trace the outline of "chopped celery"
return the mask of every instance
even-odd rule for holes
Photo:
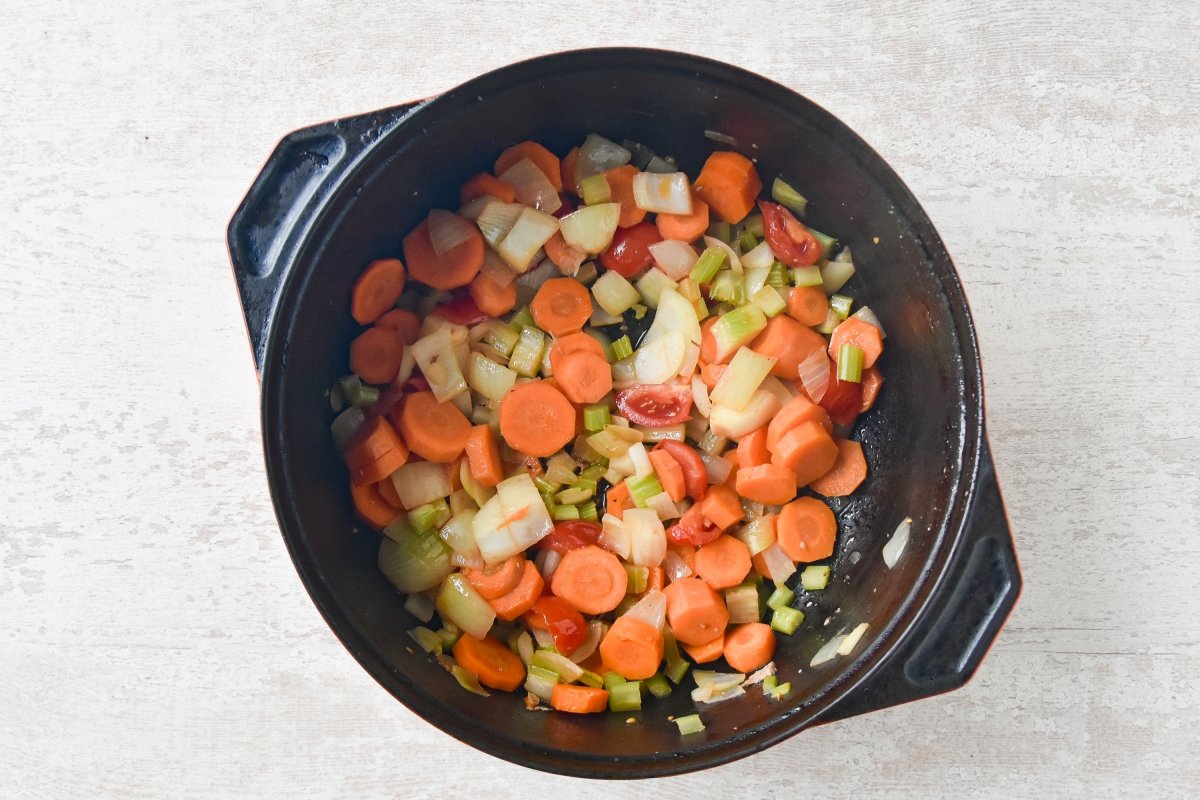
[[[444,580],[437,601],[438,612],[444,621],[455,625],[476,638],[483,638],[489,631],[495,619],[495,612],[487,601],[483,599],[464,576],[460,573],[453,573]]]
[[[509,327],[519,334],[522,329],[526,327],[536,327],[536,324],[528,308],[522,308],[515,313],[508,323]],[[514,342],[512,347],[516,347],[516,342]]]
[[[468,386],[478,394],[490,401],[499,402],[513,386],[517,378],[517,372],[498,363],[478,352],[471,352],[467,362],[466,379]]]
[[[763,680],[762,685],[764,694],[769,694],[773,692],[778,685],[778,679],[776,675],[772,674],[767,676]]]
[[[753,232],[743,227],[738,240],[743,252],[747,252],[757,246],[758,239]]]
[[[724,373],[717,382],[710,394],[711,403],[735,410],[743,409],[775,365],[776,359],[762,355],[746,347],[742,347],[737,350]]]
[[[837,379],[841,381],[861,383],[862,375],[864,354],[862,349],[854,345],[844,344],[840,347],[837,363]]]
[[[785,606],[773,608],[773,611],[770,624],[772,629],[781,633],[788,635],[793,634],[804,619],[804,613],[797,609]]]
[[[619,674],[613,671],[607,671],[602,677],[603,688],[611,692],[616,687],[625,683],[626,683],[626,679]]]
[[[827,312],[826,319],[815,329],[820,333],[829,336],[841,321],[836,312],[831,307]]]
[[[711,329],[717,346],[716,361],[722,361],[737,349],[751,340],[766,327],[767,321],[763,311],[755,305],[746,305],[730,311],[722,316]]]
[[[647,500],[664,491],[662,486],[656,475],[648,475],[628,477],[625,482],[629,489],[631,497],[638,508],[645,508]]]
[[[490,694],[482,688],[476,675],[459,665],[455,664],[451,669],[452,674],[460,685],[469,692],[485,697],[490,697]]]
[[[724,596],[729,615],[729,623],[738,624],[760,621],[760,614],[759,597],[757,587],[753,584],[745,583],[725,590]]]
[[[510,357],[509,368],[521,375],[527,377],[535,377],[540,367],[545,345],[545,334],[535,327],[526,326],[521,329],[519,341]]]
[[[578,679],[578,682],[593,688],[602,688],[604,683],[602,677],[596,673],[585,669]]]
[[[339,379],[336,385],[340,390],[343,397],[349,404],[362,386],[361,380],[356,374],[349,374]]]
[[[386,535],[380,542],[378,566],[397,590],[406,593],[424,591],[436,587],[454,568],[450,560],[451,550],[434,532],[417,533],[409,528],[404,517],[400,515],[385,531]]]
[[[611,413],[607,404],[596,404],[585,407],[583,416],[585,429],[590,432],[597,432],[603,430],[611,421]],[[627,337],[622,337],[627,341]]]
[[[677,283],[659,269],[651,268],[639,279],[634,284],[646,306],[653,308],[657,308],[660,296],[664,290],[675,290]]]
[[[633,349],[631,341],[628,335],[624,335],[612,342],[611,348],[614,361],[619,361],[633,355]]]
[[[519,328],[515,329],[511,326],[492,321],[486,331],[482,340],[492,348],[505,357],[510,357],[519,339]],[[532,324],[531,317],[528,324]]]
[[[445,650],[450,650],[462,635],[462,630],[452,622],[446,622],[436,633],[440,639]]]
[[[580,479],[595,481],[602,477],[606,470],[604,466],[597,464],[591,464],[582,470],[579,476]]]
[[[755,292],[749,299],[763,311],[766,317],[771,318],[783,312],[787,308],[787,303],[774,286],[767,285]]]
[[[681,655],[676,640],[668,629],[664,634],[664,657],[667,664],[666,675],[671,681],[677,685],[681,683],[689,668],[690,664]]]
[[[579,511],[577,507],[573,505],[556,505],[552,507],[551,518],[556,521],[567,521],[580,519]]]
[[[712,280],[710,288],[710,297],[714,300],[721,302],[728,302],[735,305],[744,304],[746,297],[745,283],[742,276],[730,270],[721,270]]]
[[[534,484],[540,492],[552,494],[557,491],[561,483],[555,480],[551,481],[545,473],[532,478]]]
[[[595,282],[590,289],[597,305],[610,315],[618,316],[638,303],[641,297],[637,290],[631,283],[618,273],[614,271],[605,271]]]
[[[704,731],[705,727],[698,713],[685,716],[676,718],[674,721],[679,729],[681,735],[686,735],[698,733]]]
[[[775,543],[776,537],[776,515],[766,515],[753,518],[733,535],[740,539],[747,547],[751,556],[755,556]]]
[[[820,268],[814,265],[792,269],[792,281],[794,285],[798,287],[819,286],[824,282]]]
[[[575,460],[565,453],[560,452],[547,461],[545,476],[551,482],[558,485],[571,484],[576,478],[575,471],[577,467]]]
[[[556,673],[540,667],[530,666],[527,670],[527,677],[524,687],[527,691],[537,696],[544,701],[549,701],[554,687],[559,681]]]
[[[580,678],[584,670],[568,658],[552,650],[540,649],[534,652],[530,662],[531,666],[546,669],[556,674],[562,683],[572,683]]]
[[[755,211],[744,219],[741,224],[742,230],[751,232],[757,237],[761,239],[764,235],[764,221],[761,212]]]
[[[578,187],[585,205],[593,205],[611,202],[611,189],[605,174],[599,173],[580,180]]]
[[[772,198],[792,211],[798,216],[802,217],[806,214],[807,199],[794,188],[777,176],[772,185],[771,192]]]
[[[644,319],[649,310],[648,307],[640,303],[636,303],[630,308],[634,313],[636,321]]]
[[[594,496],[595,488],[595,483],[590,487],[573,486],[563,490],[554,495],[553,499],[555,503],[569,505],[573,506],[588,501]]]
[[[795,593],[785,585],[778,585],[768,598],[767,604],[770,608],[775,609],[789,607],[795,599]]]
[[[777,685],[771,693],[771,698],[778,700],[782,699],[791,693],[791,682],[787,682]]]
[[[635,596],[631,595],[626,595],[613,611],[614,616],[618,617],[623,615],[630,610],[636,605],[639,599]]]
[[[577,506],[581,520],[582,519],[595,522],[598,521],[598,511],[595,502],[591,501]]]
[[[649,571],[648,567],[626,563],[624,566],[628,578],[628,582],[626,592],[629,594],[640,594],[646,590],[648,581]]]
[[[849,316],[853,302],[852,298],[839,294],[835,294],[829,298],[830,308],[836,313],[841,320],[845,320]]]
[[[361,408],[349,407],[337,415],[329,427],[336,447],[343,451],[365,421],[365,415]]]
[[[628,681],[609,688],[609,710],[613,712],[624,712],[641,710],[641,681]]]
[[[728,259],[726,251],[718,247],[708,247],[700,256],[691,271],[689,277],[696,285],[709,283]]]
[[[829,566],[823,565],[810,565],[804,569],[801,575],[801,584],[803,589],[807,591],[813,591],[822,590],[827,587],[831,570]]]
[[[732,227],[729,222],[717,221],[711,223],[706,234],[727,243],[731,241],[732,237]]]
[[[827,259],[831,256],[833,250],[837,242],[835,238],[811,228],[808,229],[812,236],[817,239],[818,243],[822,246],[823,257]]]
[[[361,407],[369,406],[378,400],[380,393],[379,389],[369,386],[360,385],[355,393],[347,398],[352,406]]]
[[[658,698],[662,698],[668,696],[672,691],[672,687],[662,673],[655,673],[653,676],[645,681],[645,686],[651,694]]]
[[[347,406],[347,401],[339,384],[335,383],[328,391],[329,400],[332,411],[336,414],[341,412]]]
[[[437,633],[430,629],[422,626],[412,628],[408,632],[409,635],[425,653],[441,653],[443,649],[442,639]]]
[[[770,266],[766,283],[769,286],[780,288],[787,286],[789,282],[788,268],[780,262],[776,260]],[[819,268],[817,274],[819,279]]]

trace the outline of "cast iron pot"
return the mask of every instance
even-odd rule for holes
[[[496,70],[435,98],[300,130],[282,139],[230,223],[228,241],[261,381],[264,448],[270,487],[283,535],[302,581],[329,625],[362,666],[394,696],[433,725],[478,749],[536,769],[582,777],[637,778],[687,772],[721,764],[761,750],[807,727],[958,688],[972,676],[1015,602],[1022,584],[985,434],[980,364],[968,306],[946,249],[916,199],[878,154],[830,114],[782,85],[725,64],[678,53],[632,49],[601,49],[554,54]],[[808,222],[849,244],[859,271],[847,291],[877,312],[888,334],[884,389],[875,408],[856,424],[872,472],[856,496],[835,503],[840,531],[830,587],[799,598],[807,620],[793,637],[781,637],[775,662],[794,690],[784,702],[767,701],[760,692],[700,709],[707,730],[684,738],[667,718],[696,712],[684,686],[638,713],[580,716],[526,711],[520,694],[495,693],[487,700],[463,691],[441,667],[412,647],[404,632],[416,623],[376,566],[378,535],[355,522],[344,468],[330,440],[327,387],[347,369],[348,344],[359,330],[348,313],[350,290],[357,273],[372,259],[401,254],[401,239],[432,207],[457,208],[457,188],[469,175],[488,170],[501,148],[531,138],[562,154],[591,131],[635,140],[676,159],[692,177],[716,145],[703,134],[708,129],[731,135],[767,181],[784,174],[812,198]],[[813,669],[808,663],[823,641],[863,620],[871,626],[855,652]],[[910,544],[895,568],[885,567],[880,548],[905,515],[914,519]]]

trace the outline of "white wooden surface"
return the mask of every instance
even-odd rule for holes
[[[0,797],[563,797],[850,797],[1145,796],[1196,796],[1200,690],[1200,532],[1199,342],[1200,145],[1200,5],[1184,3],[1087,2],[755,3],[739,2],[711,15],[692,2],[486,3],[153,2],[6,4],[0,25],[0,375]],[[435,93],[483,71],[540,52],[601,44],[664,46],[721,57],[792,86],[836,113],[888,158],[926,206],[955,257],[975,312],[985,359],[991,439],[1025,573],[1025,594],[999,642],[969,687],[941,697],[807,732],[760,756],[705,773],[636,786],[575,781],[534,773],[479,754],[427,726],[380,689],[337,643],[307,599],[283,548],[268,499],[259,446],[257,388],[223,240],[227,219],[278,137],[296,127]]]

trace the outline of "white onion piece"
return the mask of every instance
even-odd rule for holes
[[[883,328],[881,323],[877,316],[869,306],[864,306],[851,315],[854,318],[872,325],[878,328],[880,332],[881,338],[886,338],[886,333]]]
[[[601,253],[609,246],[617,229],[621,210],[620,203],[603,203],[584,207],[561,218],[559,224],[564,241],[569,245],[589,254]]]
[[[649,590],[643,596],[624,616],[643,621],[660,631],[664,628],[666,609],[666,600],[663,592],[655,590]]]
[[[497,177],[503,182],[509,185],[515,190],[518,202],[548,214],[552,214],[563,206],[557,190],[540,168],[531,159],[523,158]]]
[[[631,545],[630,532],[621,519],[611,514],[606,514],[602,520],[602,531],[596,542],[601,547],[624,559],[628,559]]]
[[[503,202],[490,195],[484,194],[474,198],[464,205],[457,211],[458,215],[473,222],[476,221],[483,210],[488,204],[498,202]]]
[[[577,184],[585,178],[628,163],[631,159],[632,155],[630,151],[620,145],[597,134],[588,134],[580,150],[576,165],[574,179]]]
[[[692,376],[691,384],[694,405],[697,412],[701,417],[708,418],[711,413],[711,404],[708,389],[699,374]]]
[[[544,580],[549,580],[561,561],[562,554],[555,550],[549,548],[541,549],[535,559],[535,564]]]
[[[648,453],[644,445],[640,442],[633,443],[627,452],[628,457],[631,459],[635,474],[638,476],[644,476],[654,474],[654,468],[649,458]]]
[[[670,581],[675,581],[683,578],[688,577],[692,574],[692,570],[678,552],[669,548],[662,563],[666,577]]]
[[[723,701],[746,694],[741,684],[720,688],[712,684],[692,689],[691,698],[694,702],[711,704]]]
[[[435,602],[427,592],[415,592],[409,594],[406,598],[403,608],[420,621],[426,623],[430,622],[436,610]]]
[[[644,345],[633,355],[637,380],[644,384],[664,384],[679,374],[687,354],[687,343],[683,335],[677,331],[671,331],[661,337]],[[664,296],[671,294],[664,292]]]
[[[399,497],[405,508],[414,508],[448,496],[452,490],[450,478],[446,465],[432,462],[409,462],[400,467],[392,476],[394,486]]]
[[[531,208],[524,208],[507,234],[496,246],[497,252],[515,271],[523,273],[527,271],[541,251],[543,246],[558,230],[558,220],[550,215]]]
[[[554,648],[554,641],[552,635],[548,630],[544,631],[543,630],[533,629],[533,636],[539,648],[545,649]]]
[[[765,240],[740,257],[744,268],[751,269],[770,268],[775,260],[775,255]]]
[[[735,250],[729,245],[717,238],[705,235],[704,241],[708,247],[716,247],[726,252],[730,267],[735,273],[740,274],[744,271],[740,258]]]
[[[477,569],[483,569],[486,565],[481,556],[465,556],[456,552],[451,555],[450,560],[453,565],[460,568]]]
[[[467,241],[473,233],[474,226],[467,220],[451,212],[440,209],[432,209],[428,216],[428,231],[432,247],[436,255],[440,256]]]
[[[813,657],[810,662],[810,667],[815,667],[825,663],[831,660],[836,656],[846,637],[842,634],[834,637],[821,647]]]
[[[655,510],[650,508],[634,508],[625,510],[623,514],[623,522],[630,535],[630,552],[627,560],[636,565],[650,567],[658,566],[665,556],[667,545],[665,530],[662,521]]]
[[[832,295],[841,289],[855,273],[855,268],[852,262],[835,260],[827,263],[821,270],[823,289],[827,295]]]
[[[849,655],[854,649],[868,628],[868,623],[863,622],[858,625],[847,635],[837,651],[838,655]]]
[[[664,174],[640,172],[633,176],[632,185],[635,204],[638,208],[655,213],[690,215],[693,210],[691,187],[685,173],[677,172]]]
[[[903,553],[910,537],[912,518],[907,516],[898,527],[883,548],[882,553],[886,566],[890,569],[896,564]]]
[[[697,374],[697,368],[701,350],[699,344],[688,343],[685,348],[685,355],[678,374],[680,377],[685,378]]]
[[[804,388],[805,392],[813,402],[819,403],[828,389],[830,374],[829,358],[823,349],[814,349],[798,366],[799,379]]]
[[[555,264],[548,258],[542,261],[537,267],[515,278],[516,285],[525,287],[536,290],[547,280],[558,276],[558,270]]]
[[[588,624],[588,634],[584,641],[573,651],[569,657],[571,661],[577,664],[585,660],[594,653],[607,630],[607,626],[599,620],[591,620]]]
[[[485,239],[492,247],[496,247],[507,235],[514,225],[524,209],[521,205],[514,203],[510,204],[494,200],[485,204],[476,217],[475,221]]]
[[[677,281],[687,277],[699,256],[691,245],[680,240],[664,240],[648,246],[648,248],[658,267],[671,279]]]
[[[484,260],[480,273],[502,288],[510,285],[518,275],[507,264],[491,247],[485,248]]]
[[[647,508],[654,509],[660,520],[665,521],[677,518],[681,516],[677,506],[671,499],[669,495],[665,491],[649,498],[646,502]]]
[[[796,396],[800,393],[799,390],[792,381],[784,381],[772,375],[768,375],[761,384],[760,388],[767,391],[774,396],[780,401],[781,405],[785,405]]]
[[[709,483],[713,485],[719,485],[724,483],[732,472],[733,466],[731,462],[719,456],[712,456],[701,452],[701,458],[704,462]]]
[[[760,553],[766,572],[766,577],[778,585],[782,585],[796,570],[795,564],[776,542]]]
[[[769,676],[776,674],[777,670],[775,663],[772,661],[749,675],[741,685],[748,686],[759,683]]]

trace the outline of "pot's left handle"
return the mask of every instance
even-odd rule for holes
[[[298,130],[284,137],[273,151],[232,218],[227,231],[227,241],[257,369],[261,371],[268,332],[279,292],[293,265],[297,247],[312,224],[314,214],[336,188],[341,179],[369,147],[425,101],[418,101]]]

